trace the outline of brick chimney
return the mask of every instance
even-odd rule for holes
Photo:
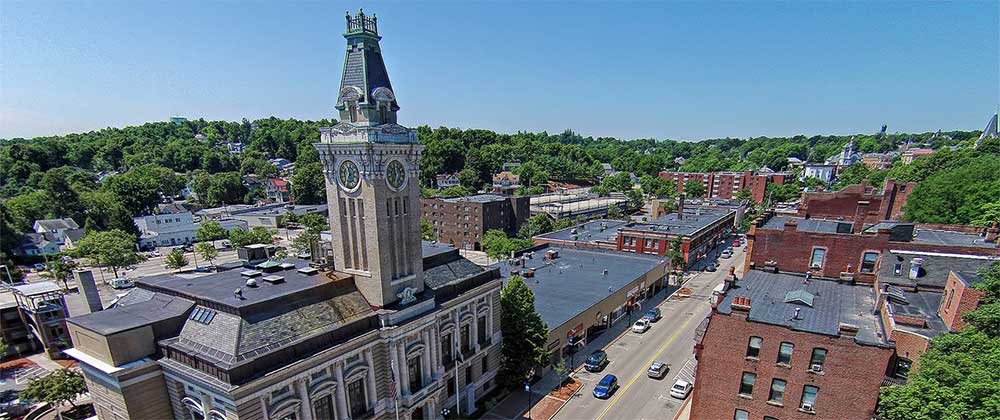
[[[748,315],[751,308],[751,301],[750,297],[746,296],[734,296],[731,308],[734,313],[739,312]]]
[[[784,222],[783,230],[786,231],[794,231],[797,229],[797,225],[798,225],[797,221],[793,219],[789,219]]]
[[[1000,246],[1000,241],[998,241],[998,237],[1000,237],[1000,222],[994,221],[991,226],[987,230],[985,240],[988,242],[996,242]]]
[[[860,233],[863,228],[868,212],[868,208],[871,202],[867,200],[860,200],[858,204],[854,218],[854,221],[852,229],[852,233]]]

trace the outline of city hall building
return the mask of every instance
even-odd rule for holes
[[[474,411],[476,402],[493,389],[500,358],[499,270],[486,270],[461,257],[454,248],[422,244],[419,231],[420,205],[417,177],[421,149],[415,131],[396,123],[397,103],[381,55],[376,17],[360,13],[347,17],[346,56],[337,104],[340,123],[322,130],[317,148],[324,166],[333,248],[324,265],[298,260],[270,261],[196,278],[162,275],[136,280],[136,288],[107,309],[67,320],[74,347],[65,351],[80,362],[99,419],[300,420],[384,418],[441,419],[443,407],[461,415]]]

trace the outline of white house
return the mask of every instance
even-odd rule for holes
[[[803,170],[801,175],[801,179],[809,178],[810,177],[819,179],[827,183],[832,182],[838,165],[832,164],[807,164],[803,166]]]
[[[166,246],[189,244],[195,242],[197,230],[201,224],[194,222],[193,214],[177,204],[167,204],[158,206],[158,213],[132,218],[140,232],[139,246],[145,249]],[[219,222],[227,232],[238,227],[247,228],[246,222],[237,220],[223,220]]]

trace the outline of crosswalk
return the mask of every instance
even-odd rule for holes
[[[684,380],[690,383],[694,383],[695,374],[697,365],[697,360],[692,355],[685,363],[678,373],[676,377],[679,380]]]

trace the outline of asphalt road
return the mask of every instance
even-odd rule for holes
[[[692,297],[672,300],[659,304],[663,318],[645,333],[639,334],[628,331],[605,347],[610,363],[600,373],[590,373],[580,368],[572,375],[583,382],[581,389],[556,415],[554,419],[672,419],[684,401],[669,396],[668,390],[679,374],[690,378],[693,374],[692,368],[682,369],[693,356],[694,338],[698,326],[710,312],[709,300],[713,288],[722,283],[730,267],[735,265],[738,273],[742,268],[745,254],[740,247],[730,259],[719,259],[720,266],[717,272],[703,272],[693,277],[683,286],[692,289]],[[593,387],[607,373],[617,375],[620,388],[607,400],[598,399],[592,396]],[[646,376],[647,367],[656,360],[668,363],[670,368],[664,379],[656,380]]]

